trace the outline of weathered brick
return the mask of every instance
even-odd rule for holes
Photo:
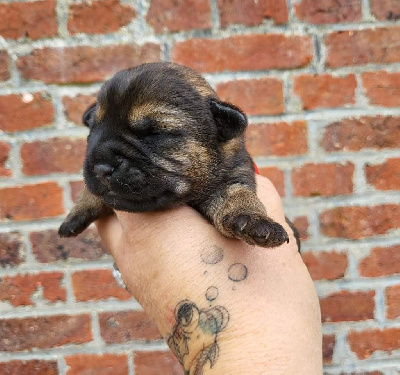
[[[0,363],[0,374],[3,375],[58,375],[58,366],[56,361],[34,360],[12,360],[14,361],[4,362]]]
[[[322,75],[301,75],[295,78],[294,83],[294,93],[299,96],[302,104],[302,109],[307,110],[312,110],[320,108],[332,108],[355,104],[355,92],[357,85],[356,79],[354,74],[350,74],[344,77],[338,77],[327,74]]]
[[[7,52],[8,51],[0,51],[0,81],[5,81],[9,79],[10,78],[9,63],[9,56]]]
[[[122,311],[118,312],[105,312],[99,314],[100,332],[103,339],[107,344],[128,342],[134,340],[152,340],[161,339],[160,334],[154,322],[145,312],[139,311]]]
[[[384,351],[390,353],[394,350],[400,349],[400,328],[389,328],[384,330],[374,329],[362,331],[351,331],[348,335],[347,340],[352,351],[356,354],[359,359],[364,359],[368,358],[376,351]]]
[[[311,0],[303,0],[294,6],[296,16],[302,21],[314,24],[320,24],[343,23],[360,21],[362,17],[361,0],[321,0],[317,1]]]
[[[126,300],[132,297],[130,294],[118,284],[113,275],[111,270],[85,270],[72,273],[72,282],[75,299],[78,301],[92,301],[110,298],[116,298],[122,300]]]
[[[0,96],[0,130],[11,132],[26,130],[50,125],[53,122],[55,114],[54,108],[51,102],[48,98],[44,97],[42,93],[35,93],[33,94],[25,94],[23,95],[13,94],[5,96]]]
[[[340,164],[336,163],[336,164],[331,163],[317,164],[309,163],[292,170],[292,176],[293,194],[296,196],[310,197],[317,196],[347,195],[353,193],[353,180],[354,166],[352,163]]]
[[[182,375],[182,368],[176,357],[170,352],[154,351],[156,352],[134,352],[134,361],[135,375],[157,375],[161,374],[176,375]]]
[[[37,141],[28,143],[24,143],[21,147],[22,172],[26,175],[43,175],[53,173],[76,173],[81,172],[86,150],[86,139],[53,138],[43,141]]]
[[[247,26],[252,26],[262,24],[265,19],[273,19],[276,24],[285,24],[288,20],[288,12],[285,0],[261,0],[257,1],[249,0],[218,0],[218,8],[220,15],[220,25],[224,28],[232,24],[243,24]]]
[[[339,279],[344,277],[347,268],[348,262],[346,254],[334,251],[330,252],[326,251],[314,253],[310,252],[302,253],[302,258],[309,271],[311,276],[313,280],[334,280]]]
[[[400,117],[384,116],[371,116],[358,119],[348,118],[328,125],[323,135],[321,142],[321,146],[328,152],[341,150],[346,151],[359,151],[365,148],[383,149],[388,148],[397,148],[400,143]]]
[[[113,32],[130,23],[136,16],[136,12],[131,6],[123,4],[118,0],[99,0],[90,3],[86,2],[74,3],[70,5],[68,24],[68,31],[72,34],[80,33],[95,34],[103,34]]]
[[[21,2],[14,2],[6,4],[0,4],[0,18],[2,21],[0,24],[0,35],[5,38],[16,39],[24,37],[27,37],[31,39],[37,39],[45,37],[49,37],[57,35],[57,24],[55,6],[55,0],[43,0],[45,1]]]
[[[393,286],[387,287],[385,291],[386,307],[386,317],[389,319],[395,319],[399,317],[400,315],[400,285],[395,285]]]
[[[13,276],[6,276],[0,279],[0,301],[7,301],[15,307],[30,305],[34,305],[33,296],[40,288],[41,291],[41,296],[47,301],[53,303],[66,300],[66,289],[62,286],[62,282],[64,275],[60,272],[51,272],[47,273],[43,272],[38,274],[29,274]]]
[[[79,125],[83,125],[82,117],[86,109],[92,104],[96,101],[96,94],[86,95],[80,94],[74,97],[65,96],[61,99],[64,107],[64,112],[68,120],[75,123]]]
[[[311,38],[307,36],[297,36],[299,35],[288,36],[277,34],[265,34],[261,35],[250,35],[234,36],[223,39],[216,40],[208,39],[192,39],[185,41],[176,43],[172,51],[172,60],[202,72],[234,71],[249,70],[284,69],[289,69],[307,66],[311,61],[313,57],[313,48]]]
[[[372,249],[369,255],[361,260],[358,267],[361,276],[369,277],[373,277],[388,276],[396,274],[400,274],[400,245],[389,247],[377,247]]]
[[[222,100],[230,102],[238,106],[248,115],[260,115],[279,114],[284,112],[284,107],[283,86],[281,80],[274,78],[265,78],[261,79],[239,80],[218,84],[216,88],[217,93]]]
[[[325,365],[333,363],[332,362],[333,353],[336,341],[335,336],[336,335],[323,335],[322,340],[322,344],[323,362]]]
[[[0,177],[8,177],[12,175],[12,173],[10,169],[6,166],[6,164],[9,158],[9,154],[11,149],[11,145],[8,143],[0,141]]]
[[[393,204],[382,204],[384,205],[371,206],[367,207],[363,206],[341,207],[325,210],[320,217],[320,228],[322,233],[329,237],[339,237],[353,239],[357,239],[369,237],[385,234],[394,229],[400,227],[400,206]]]
[[[374,299],[375,293],[374,291],[364,292],[356,292],[342,291],[340,292],[331,294],[328,296],[320,299],[321,315],[322,322],[331,322],[354,321],[366,320],[374,318],[374,312],[375,304]]]
[[[250,153],[253,157],[274,155],[279,156],[287,156],[304,154],[308,151],[307,138],[307,124],[303,121],[295,121],[291,123],[284,122],[268,124],[266,123],[251,125],[247,128],[246,139],[247,147]]]
[[[0,268],[13,267],[19,265],[25,261],[25,246],[23,238],[21,234],[17,232],[11,232],[7,233],[0,233]]]
[[[371,12],[377,19],[382,20],[396,20],[400,19],[400,4],[398,0],[370,0],[370,4]]]
[[[261,175],[267,177],[271,181],[281,197],[285,196],[285,190],[284,173],[283,171],[275,167],[260,167],[259,171]]]
[[[301,241],[302,240],[306,240],[309,238],[309,234],[308,231],[309,225],[308,218],[305,216],[301,216],[294,218],[292,221],[299,233]]]
[[[387,159],[385,163],[374,165],[367,164],[365,167],[366,178],[369,184],[372,184],[376,189],[381,190],[400,190],[400,158],[390,158],[392,159]]]
[[[82,181],[72,181],[71,183],[70,181],[71,198],[73,201],[75,203],[81,191],[83,190],[84,186],[84,182]]]
[[[100,355],[92,354],[77,354],[75,355],[66,356],[65,360],[68,368],[66,375],[128,375],[128,363],[126,354],[104,354]]]
[[[46,316],[23,318],[0,319],[0,351],[6,351],[13,352],[36,348],[41,349],[56,347],[68,344],[78,344],[88,342],[92,340],[91,327],[91,318],[89,314],[83,314],[71,316],[67,315]]]
[[[63,200],[63,192],[60,186],[53,182],[47,182],[34,185],[28,185],[4,188],[0,189],[0,221],[9,220],[18,221],[35,220],[43,218],[54,217],[58,216],[64,213]]]
[[[101,81],[111,76],[119,70],[131,67],[145,62],[160,61],[160,45],[149,43],[139,46],[132,43],[128,45],[113,45],[98,47],[83,46],[59,48],[52,48],[48,47],[34,50],[30,55],[22,56],[18,59],[17,64],[23,78],[27,80],[38,80],[48,83],[85,83]]]
[[[153,27],[156,33],[170,32],[174,32],[195,29],[207,29],[211,28],[211,8],[209,0],[152,0],[150,3],[150,7],[146,17],[147,22]]]
[[[89,228],[76,237],[65,239],[59,237],[56,230],[49,230],[34,232],[30,233],[30,239],[32,246],[32,250],[36,260],[42,263],[49,263],[61,260],[65,261],[74,258],[82,260],[96,260],[103,256],[106,252],[102,246],[96,230]]]
[[[333,32],[327,36],[325,42],[327,50],[326,65],[331,68],[335,68],[343,66],[362,65],[370,63],[374,63],[383,64],[400,62],[400,50],[397,43],[400,37],[400,27],[393,27],[391,28],[381,28],[360,30],[338,31]]]
[[[400,95],[398,94],[400,90],[400,73],[390,73],[384,71],[365,73],[362,76],[363,85],[370,104],[375,105],[386,107],[396,107],[400,106]]]

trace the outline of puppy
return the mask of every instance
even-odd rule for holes
[[[257,196],[253,162],[245,148],[244,133],[247,123],[246,115],[236,106],[220,100],[215,92],[201,75],[190,69],[176,64],[166,62],[145,64],[119,72],[102,86],[95,103],[88,108],[83,116],[83,123],[90,128],[84,167],[85,187],[72,210],[58,230],[61,237],[75,236],[101,216],[112,214],[113,209],[134,212],[163,210],[183,204],[191,206],[202,214],[226,237],[240,239],[252,245],[267,247],[276,247],[288,241],[288,235],[282,226],[271,219]]]

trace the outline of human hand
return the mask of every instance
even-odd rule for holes
[[[284,226],[290,237],[290,242],[274,249],[268,249],[249,246],[243,242],[222,237],[199,213],[186,206],[163,212],[142,213],[138,214],[119,212],[114,216],[101,219],[97,224],[102,241],[113,257],[129,290],[154,320],[189,375],[201,368],[204,374],[245,374],[250,373],[265,374],[322,374],[321,331],[318,300],[309,274],[301,259],[291,230],[286,223],[280,198],[269,180],[257,175],[258,194],[267,209],[269,216]]]

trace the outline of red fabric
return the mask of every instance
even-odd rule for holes
[[[258,169],[257,165],[253,162],[254,169],[256,174],[260,174]]]

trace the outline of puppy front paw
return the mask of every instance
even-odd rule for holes
[[[247,213],[242,213],[226,215],[223,219],[223,223],[224,229],[235,237],[244,241],[252,245],[256,245],[270,248],[279,246],[286,242],[289,242],[289,236],[283,227],[278,223],[271,220],[268,216],[252,212]]]
[[[84,215],[77,215],[72,217],[68,216],[67,218],[61,225],[58,231],[59,236],[62,237],[71,237],[76,236],[85,230],[90,224],[93,220],[93,218],[90,218]]]

